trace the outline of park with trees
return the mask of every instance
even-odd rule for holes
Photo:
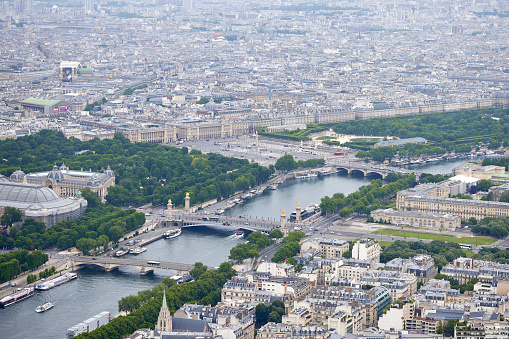
[[[11,227],[8,233],[0,233],[0,247],[11,248],[15,247],[29,250],[38,249],[45,249],[55,245],[60,249],[66,249],[75,246],[86,254],[97,247],[106,247],[111,241],[116,242],[123,237],[126,233],[139,227],[145,223],[145,214],[131,209],[122,209],[102,202],[98,196],[88,188],[84,188],[82,195],[88,202],[88,207],[84,215],[74,220],[63,221],[47,228],[43,222],[27,219],[19,226]]]
[[[0,164],[0,173],[8,176],[17,169],[21,169],[26,173],[30,173],[50,170],[55,163],[64,163],[72,170],[89,170],[98,172],[110,166],[115,174],[116,186],[110,187],[106,199],[109,204],[116,206],[142,205],[148,203],[155,205],[166,203],[170,198],[176,206],[183,204],[187,191],[190,195],[192,205],[214,199],[226,199],[236,192],[245,190],[267,181],[274,172],[270,168],[260,166],[256,163],[250,164],[248,160],[228,157],[213,153],[203,154],[199,151],[148,143],[132,143],[120,133],[116,133],[113,139],[100,140],[96,139],[84,142],[72,137],[67,140],[61,132],[43,130],[36,134],[16,139],[7,139],[0,142],[0,156],[7,160]]]
[[[453,152],[458,153],[469,152],[481,146],[486,146],[490,149],[496,149],[502,145],[509,146],[509,116],[508,111],[502,108],[487,108],[475,110],[464,110],[444,113],[435,113],[398,117],[377,118],[368,120],[351,120],[333,124],[309,125],[307,129],[270,133],[259,131],[260,135],[283,139],[298,141],[308,141],[310,134],[330,129],[339,134],[364,136],[395,137],[400,139],[420,137],[427,139],[427,144],[414,144],[410,143],[399,146],[374,147],[375,142],[354,141],[341,144],[337,141],[327,140],[322,142],[329,145],[344,146],[359,150],[356,157],[363,158],[369,158],[379,162],[390,161],[396,158],[404,159],[424,155],[428,156],[439,155]],[[509,163],[505,163],[506,169]]]

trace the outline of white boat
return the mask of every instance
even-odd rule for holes
[[[176,237],[179,236],[182,232],[181,228],[177,228],[170,230],[163,233],[163,237],[166,239],[171,239]]]
[[[274,185],[270,185],[269,188],[268,186],[269,190],[276,190],[278,186],[277,184],[272,184]]]
[[[145,247],[135,247],[130,250],[131,255],[132,254],[137,255],[142,253],[146,251],[148,249]]]
[[[43,283],[36,286],[35,289],[43,291],[51,289],[62,284],[70,281],[77,278],[77,274],[75,273],[65,273],[65,274],[49,281],[47,281]]]
[[[17,302],[25,299],[34,295],[35,292],[33,287],[29,287],[31,288],[25,288],[14,293],[1,299],[0,300],[0,307],[3,308]]]
[[[35,312],[40,313],[41,313],[50,309],[55,305],[50,302],[45,302],[45,303],[39,306],[35,309]]]

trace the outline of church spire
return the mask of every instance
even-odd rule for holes
[[[166,309],[168,308],[167,305],[165,290],[164,288],[163,298],[162,309]]]

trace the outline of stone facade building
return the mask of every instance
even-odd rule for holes
[[[103,201],[107,193],[108,187],[115,185],[115,176],[109,165],[103,173],[71,170],[63,164],[59,167],[55,165],[51,171],[41,172],[26,174],[20,170],[13,172],[10,177],[11,181],[20,183],[21,182],[40,185],[50,188],[62,197],[75,197],[77,190],[81,191],[85,188],[89,188],[99,196]]]

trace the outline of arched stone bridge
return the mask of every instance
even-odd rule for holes
[[[174,216],[174,220],[170,221],[165,221],[165,226],[169,226],[185,228],[199,226],[203,226],[224,231],[230,231],[234,232],[240,229],[241,230],[252,232],[259,231],[266,233],[268,233],[274,229],[280,227],[282,223],[276,221],[264,219],[254,219],[231,216],[203,215],[190,215],[184,214],[182,215]]]
[[[331,168],[333,166],[339,173],[343,172],[344,173],[351,174],[362,173],[366,177],[378,177],[382,179],[386,179],[387,175],[392,172],[397,173],[407,174],[414,173],[419,176],[423,173],[419,172],[402,168],[388,167],[380,165],[381,166],[375,166],[367,164],[351,163],[339,163],[337,164],[330,164]]]
[[[166,269],[171,271],[178,275],[188,274],[194,267],[194,265],[161,261],[155,260],[122,258],[100,257],[85,257],[82,256],[78,257],[74,257],[71,261],[73,266],[76,268],[92,265],[103,267],[107,271],[111,271],[120,267],[125,266],[136,268],[143,275],[154,271],[155,268]]]

